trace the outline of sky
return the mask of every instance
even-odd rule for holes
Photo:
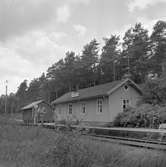
[[[103,37],[108,37],[112,34],[123,35],[126,30],[132,26],[134,26],[136,22],[142,22],[145,28],[149,29],[150,33],[154,24],[159,20],[166,20],[166,0],[0,0],[0,94],[5,94],[5,81],[8,80],[8,93],[12,92],[16,92],[19,85],[22,81],[26,79],[29,81],[40,76],[44,72],[46,72],[49,67],[60,59],[64,57],[66,52],[71,50],[77,53],[81,52],[83,46],[95,38],[101,43],[103,42]]]

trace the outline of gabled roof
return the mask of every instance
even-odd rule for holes
[[[22,108],[21,109],[21,110],[25,110],[30,109],[39,104],[45,101],[43,100],[37,100],[39,101],[35,101],[27,105]]]
[[[77,95],[72,97],[73,92],[69,92],[63,95],[51,103],[54,104],[58,104],[63,103],[76,101],[88,99],[93,98],[99,97],[106,96],[110,95],[112,93],[124,84],[128,83],[129,84],[133,87],[141,94],[142,92],[140,88],[131,80],[130,79],[127,79],[123,80],[115,81],[104,84],[103,84],[96,86],[88,88],[78,90],[77,93]]]

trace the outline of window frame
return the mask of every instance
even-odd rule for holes
[[[97,111],[96,109],[97,114],[102,114],[103,112],[103,98],[101,97],[97,99]]]
[[[125,110],[129,105],[130,107],[130,100],[128,99],[122,99],[122,108],[124,112]],[[124,106],[125,106],[125,107],[124,108]]]
[[[73,105],[74,104],[70,103],[68,105],[68,114],[71,115],[73,114]]]
[[[129,85],[125,84],[123,88],[124,88],[125,91],[128,91],[129,89]]]
[[[85,115],[86,113],[86,105],[87,104],[83,103],[81,105],[81,114]],[[84,111],[84,112],[83,113],[83,111]]]
[[[62,114],[62,110],[60,105],[58,109],[58,114],[61,115]]]

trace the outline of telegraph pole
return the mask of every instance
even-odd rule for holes
[[[5,113],[7,113],[7,99],[8,87],[8,80],[6,80],[5,83]]]

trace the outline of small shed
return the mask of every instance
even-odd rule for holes
[[[33,124],[47,122],[53,122],[54,120],[54,115],[51,105],[43,100],[37,100],[39,101],[35,101],[27,105],[22,108],[21,107],[22,115],[22,116],[24,123],[28,124],[31,123]]]

